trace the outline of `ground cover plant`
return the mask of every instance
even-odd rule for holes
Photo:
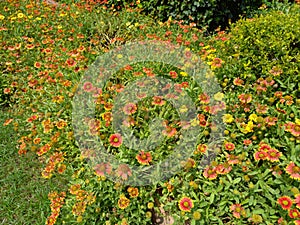
[[[65,4],[57,6],[26,1],[21,2],[12,0],[0,3],[1,51],[1,104],[10,105],[14,116],[4,121],[4,126],[13,126],[19,134],[17,151],[20,155],[35,154],[44,164],[40,175],[44,178],[55,181],[62,176],[68,179],[68,188],[50,191],[48,198],[50,212],[44,222],[49,224],[158,224],[161,217],[168,218],[178,224],[300,224],[299,179],[300,175],[299,152],[299,129],[300,125],[299,106],[299,5],[287,5],[284,11],[262,11],[262,15],[246,20],[241,20],[232,26],[229,32],[220,31],[212,37],[205,37],[205,31],[171,19],[163,23],[139,14],[140,9],[129,8],[115,14],[90,1]],[[137,62],[121,67],[105,84],[102,89],[95,88],[93,84],[85,81],[80,85],[81,79],[97,57],[103,55],[126,43],[149,40],[164,43],[171,47],[178,45],[182,46],[184,55],[188,58],[196,54],[212,72],[206,74],[207,79],[215,77],[222,88],[211,96],[185,70],[166,63],[152,62]],[[180,137],[185,127],[191,126],[201,131],[190,156],[181,161],[182,169],[168,179],[146,186],[126,184],[134,172],[129,170],[127,165],[143,168],[154,165],[170,155],[181,141]],[[73,101],[78,93],[95,94],[95,117],[86,116],[81,122],[87,126],[79,136],[85,135],[98,137],[109,154],[113,155],[124,165],[116,168],[104,161],[92,166],[86,161],[95,151],[88,148],[82,151],[72,123]],[[148,140],[152,130],[149,122],[155,118],[161,118],[156,125],[161,128],[162,144],[152,149],[130,149],[125,143],[126,137],[113,127],[114,121],[120,121],[133,132],[130,136]],[[128,92],[127,87],[132,83],[149,79],[153,80],[168,79],[174,83],[174,87],[165,86],[162,91],[169,91],[166,98],[159,95],[144,97],[144,93]],[[180,114],[189,111],[188,107],[181,107],[175,112],[169,99],[187,95],[193,100],[197,110],[197,117],[188,124],[181,120]],[[212,118],[218,111],[223,112],[222,123],[225,128],[221,145],[211,149],[207,142],[217,128]],[[137,97],[140,101],[117,105],[117,96],[123,93]],[[216,157],[202,168],[201,160],[211,151],[217,152]],[[81,104],[83,111],[89,104],[83,100]],[[116,54],[116,60],[121,60],[126,55]],[[146,82],[139,82],[141,91]],[[117,116],[125,114],[124,122]],[[110,181],[111,176],[115,177],[116,182]]]

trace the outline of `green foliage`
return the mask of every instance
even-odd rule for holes
[[[287,4],[280,3],[282,1],[260,0],[247,0],[243,1],[233,0],[196,0],[198,1],[186,0],[181,1],[173,0],[154,0],[146,1],[144,0],[135,2],[131,0],[108,0],[108,6],[118,10],[124,7],[138,7],[143,9],[143,11],[146,15],[150,15],[161,21],[165,21],[170,17],[177,20],[182,20],[186,22],[191,22],[196,23],[198,27],[203,27],[208,26],[208,31],[213,31],[220,26],[223,29],[227,27],[230,22],[235,22],[241,17],[252,17],[260,6],[264,4],[270,7],[280,7]]]

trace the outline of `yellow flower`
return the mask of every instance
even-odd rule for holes
[[[201,217],[201,213],[197,211],[196,210],[193,214],[194,221],[195,220],[199,220]]]
[[[58,29],[62,29],[62,26],[60,25],[57,26]]]
[[[19,18],[23,18],[24,16],[24,14],[22,13],[18,13],[17,16]]]
[[[250,120],[256,122],[257,122],[257,118],[259,117],[255,114],[251,114],[249,117]]]
[[[224,123],[232,123],[234,121],[234,117],[230,114],[224,114],[222,118]]]
[[[123,56],[122,54],[118,54],[117,57],[118,58],[120,59],[124,57]]]
[[[263,220],[261,216],[256,214],[253,214],[252,218],[252,222],[255,224],[262,223],[262,219]]]
[[[2,20],[6,17],[4,15],[0,14],[0,20]]]
[[[220,101],[224,98],[224,94],[220,92],[219,92],[215,94],[214,97],[215,100]]]
[[[181,113],[184,113],[188,111],[188,110],[187,106],[183,105],[182,105],[179,110]]]
[[[246,134],[247,133],[253,132],[254,125],[252,121],[249,121],[247,125],[243,128],[242,127],[241,131]]]
[[[186,72],[182,71],[181,70],[180,75],[184,77],[188,76],[188,74]]]
[[[295,122],[297,125],[300,125],[300,119],[297,119],[296,117]]]

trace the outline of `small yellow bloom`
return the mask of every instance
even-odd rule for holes
[[[40,21],[42,19],[39,17],[37,17],[34,19]]]
[[[214,97],[215,100],[220,101],[224,98],[224,94],[220,92],[219,92],[215,94]]]
[[[23,18],[24,16],[24,14],[22,13],[18,13],[17,16],[19,18]]]
[[[58,29],[62,29],[62,26],[60,25],[57,26]]]
[[[199,220],[201,217],[201,213],[197,211],[196,210],[193,214],[193,219],[195,220]]]
[[[0,20],[2,20],[6,17],[4,15],[0,14]]]
[[[181,113],[184,113],[188,111],[188,110],[187,106],[183,105],[182,105],[179,110]]]
[[[228,124],[233,122],[234,121],[234,117],[230,114],[224,114],[222,118],[224,123],[228,123]]]
[[[180,75],[184,77],[188,76],[188,74],[186,72],[182,71],[181,70]]]
[[[118,54],[117,57],[118,58],[120,59],[124,57],[123,56],[122,54]]]
[[[297,119],[296,117],[295,122],[297,125],[300,125],[300,119]]]
[[[257,118],[259,117],[255,114],[251,114],[249,117],[250,120],[256,122],[257,122]]]

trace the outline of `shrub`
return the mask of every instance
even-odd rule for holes
[[[156,0],[146,1],[118,0],[107,0],[107,6],[118,10],[125,7],[138,7],[143,9],[143,11],[146,15],[150,15],[161,21],[166,21],[170,17],[176,20],[182,20],[188,23],[192,22],[197,24],[198,27],[202,28],[207,26],[209,31],[213,31],[218,28],[224,29],[228,26],[230,22],[235,22],[241,17],[252,17],[261,5],[265,4],[271,7],[280,5],[281,1],[263,0],[248,0],[244,1],[230,0],[205,0],[189,1],[191,0],[178,1],[174,0],[170,1],[165,0],[163,1]]]

